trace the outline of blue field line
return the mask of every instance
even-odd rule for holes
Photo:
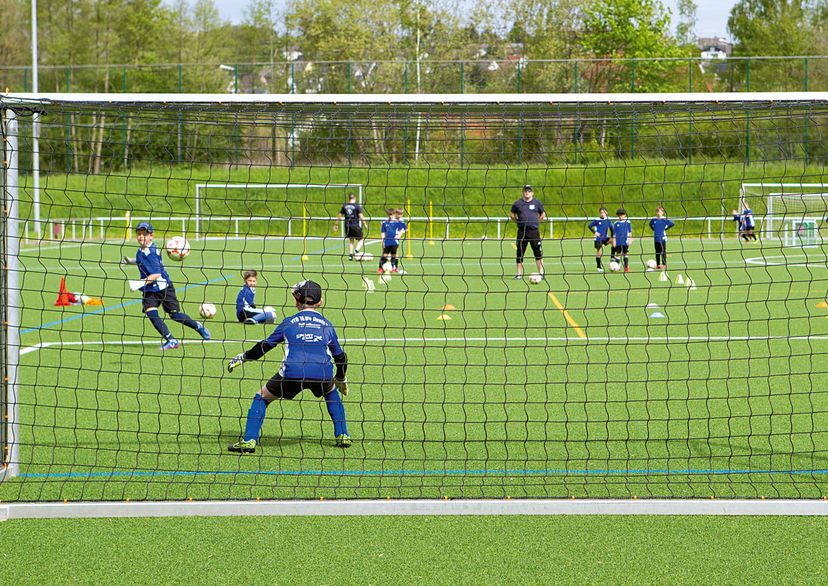
[[[151,477],[188,476],[238,476],[242,475],[265,476],[311,476],[334,477],[394,477],[483,476],[509,477],[516,476],[698,476],[725,475],[828,475],[828,469],[792,470],[752,469],[503,469],[398,469],[392,470],[228,470],[221,471],[183,470],[146,470],[90,472],[20,473],[17,478],[26,479],[74,479]]]
[[[20,335],[48,328],[70,322],[90,316],[98,315],[105,312],[127,307],[141,303],[143,299],[137,299],[109,307],[104,307],[98,310],[85,312],[22,330],[21,329]],[[191,288],[203,286],[222,281],[227,280],[237,275],[234,273],[229,275],[224,275],[217,278],[185,286],[180,290],[185,291]],[[324,253],[342,246],[342,243],[326,247],[316,252],[319,253]],[[296,255],[288,260],[301,260],[302,255]]]
[[[50,322],[34,327],[23,330],[19,333],[24,334],[48,328],[70,322],[90,316],[101,314],[110,311],[142,303],[142,299],[138,299],[119,304],[114,306],[106,307],[96,310],[82,313]],[[189,289],[227,280],[235,276],[235,274],[230,274],[198,283],[188,285],[180,289],[180,291],[185,291]]]

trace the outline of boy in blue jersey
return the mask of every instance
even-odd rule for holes
[[[756,241],[757,237],[754,232],[755,228],[755,220],[752,211],[743,197],[741,201],[743,224],[743,229],[742,236],[746,242],[750,240]]]
[[[400,243],[401,236],[405,233],[406,225],[404,222],[398,221],[397,216],[399,210],[389,207],[386,211],[388,218],[381,226],[381,237],[383,248],[382,255],[379,262],[377,273],[381,275],[384,271],[383,266],[386,262],[390,262],[392,266],[392,272],[398,272],[398,263],[397,254]]]
[[[654,236],[654,244],[657,269],[666,269],[667,257],[666,247],[667,239],[666,231],[673,227],[675,223],[665,217],[665,209],[660,205],[656,210],[656,218],[651,219],[648,226],[653,230]]]
[[[632,232],[630,220],[627,218],[627,214],[624,208],[619,208],[616,213],[619,219],[612,225],[612,235],[613,258],[616,262],[619,262],[619,255],[623,256],[624,272],[629,272],[629,257],[628,259],[629,248],[632,238]]]
[[[236,305],[236,313],[238,321],[250,325],[262,323],[274,323],[275,319],[275,313],[261,309],[255,307],[255,296],[257,280],[257,271],[253,270],[248,270],[243,273],[244,285],[237,296]]]
[[[140,280],[132,282],[130,287],[143,293],[142,310],[163,339],[162,350],[178,349],[179,343],[172,335],[163,319],[159,316],[158,308],[163,307],[166,313],[174,320],[198,332],[205,341],[211,338],[210,332],[200,323],[194,320],[181,311],[172,282],[163,264],[160,253],[153,243],[153,226],[148,222],[141,222],[136,229],[136,235],[139,246],[135,261],[140,274]]]
[[[609,245],[612,234],[612,222],[608,217],[608,212],[603,206],[599,210],[599,218],[592,221],[588,226],[590,230],[594,232],[594,245],[596,252],[596,263],[598,272],[604,272],[602,262],[603,247]]]
[[[283,320],[270,336],[247,351],[234,357],[227,366],[230,372],[248,360],[257,360],[281,343],[285,344],[285,359],[277,374],[270,378],[254,397],[248,413],[243,440],[228,446],[229,451],[240,453],[255,453],[268,405],[276,399],[291,400],[305,389],[309,389],[318,398],[324,397],[328,411],[334,426],[335,446],[344,448],[351,447],[352,441],[348,433],[344,407],[340,394],[348,395],[348,386],[346,378],[347,356],[341,347],[333,325],[318,312],[323,300],[321,286],[309,279],[294,285],[292,292],[298,313]]]
[[[397,241],[400,242],[407,232],[407,224],[404,220],[404,210],[400,207],[395,210],[396,232],[395,232]],[[398,257],[392,260],[392,273],[403,272],[398,270]]]

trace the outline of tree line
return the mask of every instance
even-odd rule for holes
[[[213,0],[172,0],[40,0],[38,4],[40,91],[132,92],[407,93],[438,92],[560,92],[788,90],[819,87],[828,76],[821,59],[806,65],[802,59],[708,65],[692,59],[699,55],[695,42],[696,7],[693,0],[681,0],[675,15],[659,0],[469,0],[459,6],[445,0],[289,0],[286,4],[275,0],[249,0],[241,24],[223,22]],[[801,56],[825,54],[828,0],[741,0],[732,10],[727,25],[735,41],[734,56]],[[30,0],[4,0],[4,33],[0,38],[0,83],[16,92],[31,88]]]

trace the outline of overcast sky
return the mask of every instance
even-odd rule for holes
[[[737,0],[695,0],[698,8],[697,13],[698,20],[696,32],[699,37],[713,37],[718,36],[729,38],[727,31],[727,20],[731,9]],[[248,4],[247,0],[214,0],[223,19],[238,23],[242,20],[245,6]],[[661,0],[672,10],[674,23],[677,15],[677,0]]]

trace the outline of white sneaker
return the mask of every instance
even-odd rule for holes
[[[597,272],[602,273],[604,272],[604,269],[599,267],[598,269],[597,267]]]

